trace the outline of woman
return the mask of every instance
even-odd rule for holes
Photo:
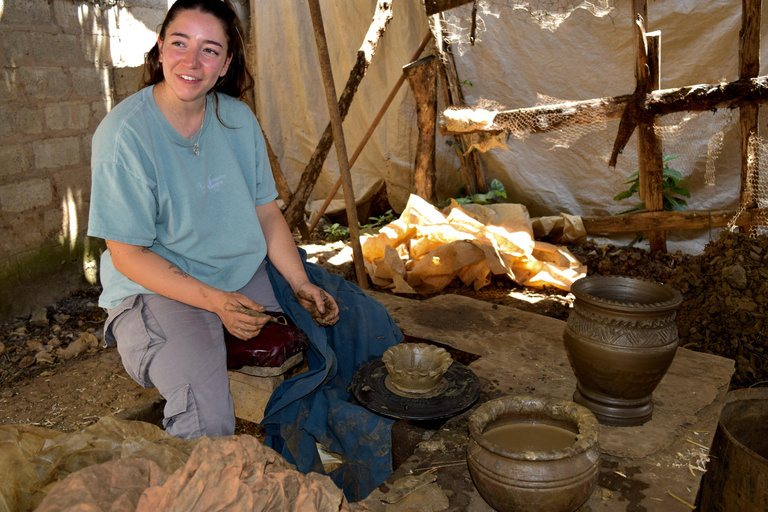
[[[178,0],[168,11],[155,46],[146,56],[142,89],[116,106],[99,126],[93,138],[91,206],[88,235],[105,239],[108,250],[101,256],[102,306],[109,311],[104,333],[107,344],[116,344],[127,372],[142,386],[155,386],[166,400],[164,426],[169,433],[182,438],[233,435],[235,423],[232,399],[229,393],[223,328],[242,341],[257,336],[268,318],[249,315],[247,310],[282,311],[267,274],[266,257],[319,326],[331,326],[339,319],[337,301],[309,280],[291,234],[276,203],[276,193],[259,124],[242,98],[254,83],[246,67],[243,29],[229,0]]]

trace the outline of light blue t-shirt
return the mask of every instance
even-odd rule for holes
[[[195,278],[218,289],[233,291],[246,285],[266,256],[266,242],[254,207],[274,200],[277,196],[261,130],[255,117],[245,103],[224,94],[218,94],[218,111],[224,125],[217,119],[213,94],[208,94],[205,118],[199,140],[199,157],[192,151],[198,134],[189,140],[180,135],[161,113],[152,95],[152,87],[146,87],[117,105],[103,120],[94,134],[92,149],[92,184],[88,235],[149,248]],[[100,274],[103,291],[98,303],[102,308],[114,308],[125,298],[136,294],[153,293],[132,281],[115,269],[108,250],[102,255]]]

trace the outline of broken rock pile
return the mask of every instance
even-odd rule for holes
[[[677,322],[681,346],[694,350],[715,354],[736,360],[736,372],[732,380],[731,388],[741,388],[759,384],[768,385],[768,351],[766,347],[766,324],[768,320],[768,236],[762,235],[753,239],[744,234],[723,231],[719,239],[708,243],[703,254],[693,257],[679,267],[669,283],[682,293],[684,300],[678,311]]]

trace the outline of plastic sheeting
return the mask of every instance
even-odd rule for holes
[[[495,101],[509,109],[535,106],[538,93],[563,100],[583,100],[631,93],[635,89],[630,0],[618,0],[611,14],[600,18],[578,8],[554,32],[542,29],[523,12],[512,9],[511,2],[489,2],[491,13],[482,13],[475,47],[466,41],[454,47],[459,79],[468,102],[473,106],[481,98]],[[287,0],[279,2],[251,1],[258,115],[293,188],[328,121],[313,32],[305,1]],[[561,211],[573,215],[608,215],[628,209],[630,201],[616,202],[611,199],[626,187],[621,184],[637,167],[636,141],[633,136],[614,170],[593,154],[610,151],[619,122],[613,121],[587,141],[565,149],[552,142],[552,134],[534,134],[524,140],[510,139],[505,142],[509,149],[494,149],[479,156],[489,181],[497,177],[505,186],[511,202],[525,205],[533,216],[558,215]],[[741,3],[733,0],[657,0],[648,4],[648,31],[661,30],[661,87],[668,88],[738,79],[738,37],[741,21]],[[352,170],[356,197],[361,197],[379,178],[386,181],[391,205],[401,213],[412,190],[417,131],[414,99],[405,84]],[[344,126],[348,150],[353,151],[401,73],[401,69],[428,30],[421,0],[398,0],[394,6],[394,17],[361,84]],[[699,128],[677,146],[665,145],[665,154],[688,152],[690,156],[673,162],[691,184],[690,209],[735,209],[738,200],[740,148],[738,123],[729,123],[724,132],[723,151],[716,163],[716,188],[705,188],[704,177],[712,113],[698,119]],[[341,90],[372,17],[375,0],[334,2],[321,0],[337,91]],[[443,199],[455,196],[461,184],[457,157],[440,132],[437,136],[438,196]],[[338,177],[335,154],[332,150],[311,199],[323,200]],[[472,5],[446,11],[468,28]],[[767,63],[763,62],[760,74],[766,74]],[[768,48],[768,40],[763,39],[763,54]]]
[[[315,473],[304,475],[274,451],[251,436],[232,436],[214,439],[182,440],[169,435],[154,425],[105,417],[96,424],[80,431],[67,434],[42,428],[22,425],[4,425],[0,430],[0,510],[18,512],[36,510],[40,512],[59,512],[74,510],[125,512],[166,510],[268,512],[337,510],[348,511],[349,507],[341,490],[335,486],[329,477]]]
[[[533,227],[526,208],[518,204],[497,204],[485,206],[474,204],[460,205],[453,201],[450,207],[441,212],[419,197],[412,195],[400,218],[381,229],[379,234],[365,238],[361,245],[366,268],[374,284],[390,289],[397,294],[434,293],[441,290],[457,277],[467,286],[472,286],[477,290],[490,283],[490,274],[507,275],[519,284],[536,287],[553,286],[568,291],[574,281],[586,275],[586,268],[565,248],[534,240]],[[578,219],[560,217],[559,236],[579,239],[584,236],[583,227]],[[546,219],[542,224],[551,231],[557,230],[558,219]]]

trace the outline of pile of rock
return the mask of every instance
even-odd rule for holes
[[[74,358],[83,354],[94,353],[102,346],[101,329],[104,319],[104,311],[97,306],[98,288],[75,293],[66,300],[35,312],[31,317],[21,318],[4,325],[0,331],[0,388],[7,388],[21,380],[32,376],[51,374],[57,364]],[[0,396],[4,396],[7,390],[2,390]]]
[[[768,334],[766,327],[768,320],[768,236],[762,235],[753,239],[744,234],[724,231],[718,239],[708,244],[703,254],[690,259],[679,267],[669,283],[683,294],[684,300],[678,312],[677,322],[681,346],[734,359],[736,363],[736,372],[732,381],[732,388],[740,388],[768,381],[768,353],[766,349]]]

